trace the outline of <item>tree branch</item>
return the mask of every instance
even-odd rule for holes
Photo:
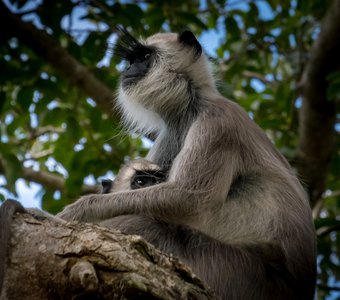
[[[10,33],[35,52],[39,56],[52,66],[72,84],[78,88],[94,100],[101,109],[106,112],[113,112],[112,117],[118,120],[118,112],[113,110],[113,105],[114,93],[111,89],[98,79],[84,66],[66,51],[57,41],[53,39],[44,31],[38,29],[31,24],[23,22],[19,17],[12,13],[9,10],[1,0],[0,2],[0,25],[2,29],[0,35],[0,41],[2,35],[6,34],[6,37]]]
[[[92,224],[78,223],[69,223],[41,218],[37,219],[25,214],[20,214],[15,216],[11,226],[11,242],[9,254],[1,263],[5,263],[5,275],[3,287],[0,293],[0,299],[52,299],[161,299],[165,300],[196,299],[217,299],[207,286],[187,267],[181,263],[175,258],[161,253],[137,235],[128,236],[116,231],[106,229]]]
[[[340,40],[338,37],[340,30],[340,1],[334,1],[324,19],[319,36],[316,41],[311,52],[311,57],[303,73],[301,83],[303,102],[300,111],[299,138],[299,142],[297,154],[297,163],[298,171],[303,181],[307,182],[312,206],[314,205],[321,196],[325,188],[327,176],[331,162],[335,147],[335,131],[334,127],[336,115],[335,105],[335,101],[327,99],[327,90],[328,86],[327,77],[330,73],[337,70],[340,66]]]
[[[273,82],[267,79],[266,78],[265,76],[257,72],[246,70],[242,72],[242,74],[243,76],[249,78],[254,78],[259,80],[263,82],[264,84],[269,85],[273,84]]]
[[[46,188],[54,190],[58,190],[63,191],[65,190],[65,179],[61,176],[56,175],[41,171],[36,171],[31,168],[22,167],[21,174],[21,178],[30,181],[35,182],[42,185]],[[83,185],[81,194],[98,193],[98,187],[89,185]],[[5,163],[0,160],[0,173],[3,174],[5,173]]]
[[[331,233],[335,231],[339,231],[340,227],[340,224],[335,224],[337,225],[329,226],[324,226],[320,228],[316,231],[317,236],[319,237],[326,236]]]

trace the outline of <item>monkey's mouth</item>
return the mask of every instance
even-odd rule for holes
[[[123,87],[124,88],[128,87],[137,83],[143,76],[138,75],[134,75],[130,74],[131,75],[122,75],[121,78],[121,83]]]
[[[120,77],[122,77],[122,80],[133,79],[137,78],[141,78],[142,76],[138,74],[124,74]]]
[[[136,72],[132,72],[128,70],[127,70],[121,74],[121,83],[123,87],[124,88],[134,85],[143,78],[145,77],[148,72],[148,70]]]
[[[150,61],[144,62],[146,61],[141,61],[143,62],[136,62],[131,64],[121,75],[121,81],[123,88],[135,84],[144,77],[146,76],[149,70],[151,65]]]

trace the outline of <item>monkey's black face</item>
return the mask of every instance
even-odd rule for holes
[[[136,170],[136,173],[131,180],[131,189],[138,189],[147,187],[152,186],[165,181],[166,179],[166,173],[162,171],[148,170]]]
[[[150,69],[153,58],[153,50],[146,47],[141,47],[135,51],[133,55],[129,59],[129,65],[126,70],[122,72],[121,77],[122,84],[124,88],[130,85],[135,83],[146,75]]]
[[[137,82],[147,74],[152,64],[152,60],[154,59],[155,55],[155,50],[151,47],[146,46],[142,44],[132,36],[123,28],[118,28],[119,37],[119,41],[115,48],[115,55],[123,59],[129,63],[129,65],[126,70],[121,73],[121,78],[122,86],[126,87]]]

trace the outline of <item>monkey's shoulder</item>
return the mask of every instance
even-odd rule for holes
[[[199,130],[212,135],[213,136],[216,134],[225,134],[230,137],[235,136],[235,132],[245,132],[249,131],[249,126],[257,131],[259,130],[258,126],[253,122],[245,110],[241,106],[234,102],[225,98],[221,97],[209,102],[204,108],[197,118],[195,122]],[[238,134],[236,137],[239,138]]]

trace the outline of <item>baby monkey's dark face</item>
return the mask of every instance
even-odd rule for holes
[[[136,173],[131,180],[131,189],[138,189],[147,187],[155,185],[165,181],[165,176],[166,178],[165,172],[158,170],[136,170]]]
[[[166,172],[159,170],[135,170],[135,174],[131,177],[130,182],[130,186],[127,190],[133,190],[147,187],[155,185],[164,182],[166,179]],[[101,183],[102,186],[101,193],[104,194],[116,191],[115,190],[115,189],[119,189],[121,187],[116,187],[114,186],[120,183],[109,179],[104,179]]]

